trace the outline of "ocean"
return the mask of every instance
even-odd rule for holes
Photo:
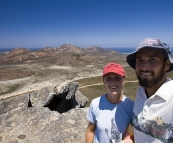
[[[124,54],[128,54],[136,50],[134,49],[136,48],[127,47],[129,48],[125,47],[120,47],[122,48],[115,47],[117,48],[108,48],[108,49],[117,51]]]
[[[115,48],[105,48],[107,49],[114,50],[119,52],[123,54],[128,54],[136,50],[135,49],[133,46],[133,48],[131,47],[118,47],[120,48],[117,47]],[[2,48],[1,47],[0,52],[4,52],[13,50],[15,48]],[[27,49],[34,50],[38,50],[41,48],[29,48]],[[171,52],[173,55],[173,49],[172,47]]]
[[[14,48],[0,48],[0,52],[5,52],[10,51],[16,49]],[[32,50],[38,50],[42,48],[40,48],[26,48]]]
[[[122,47],[120,48],[107,48],[110,49],[115,50],[124,54],[128,54],[134,52],[135,50],[134,46],[132,49],[132,47],[128,47],[124,48],[126,47]],[[171,54],[173,54],[173,48],[171,48]]]

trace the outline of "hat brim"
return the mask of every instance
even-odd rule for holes
[[[120,76],[125,76],[125,74],[121,71],[116,70],[116,71],[111,69],[109,70],[103,73],[105,74],[101,75],[104,76],[109,73],[114,73]]]
[[[146,46],[141,48],[140,49],[133,52],[128,55],[127,54],[126,60],[129,65],[134,69],[136,68],[136,53],[142,49],[145,48],[150,48],[160,52],[164,55],[165,58],[171,62],[171,64],[170,69],[166,72],[169,72],[173,70],[173,60],[171,56],[169,55],[165,49],[157,47],[150,47]]]

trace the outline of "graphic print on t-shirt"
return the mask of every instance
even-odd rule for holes
[[[111,121],[111,136],[109,136],[109,135],[108,131],[109,133],[108,129],[105,128],[105,131],[108,137],[108,143],[113,143],[118,142],[122,140],[122,134],[117,127],[114,122],[114,118],[112,118]]]
[[[154,120],[149,120],[143,117],[139,117],[133,113],[133,118],[132,123],[133,121],[133,126],[134,126],[136,130],[143,132],[148,135],[153,136],[151,137],[156,138],[161,141],[165,143],[173,143],[173,137],[170,137],[170,136],[173,132],[173,124],[169,123],[165,123],[161,118],[162,117],[158,117]]]

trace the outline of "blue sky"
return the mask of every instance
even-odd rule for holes
[[[141,40],[148,37],[152,37],[159,38],[169,43],[172,48],[173,46],[173,0],[0,0],[0,48],[12,48],[21,47],[30,48],[57,47],[63,44],[72,44],[76,46],[83,47],[97,46],[104,47],[135,47],[139,42]]]

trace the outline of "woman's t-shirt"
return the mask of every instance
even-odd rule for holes
[[[94,143],[113,143],[121,141],[124,134],[129,123],[132,119],[133,103],[130,99],[123,95],[123,97],[122,101],[117,104],[112,104],[106,100],[106,95],[104,95],[95,99],[91,102],[89,110],[87,116],[87,118],[91,123],[96,124],[96,128],[95,132]]]

